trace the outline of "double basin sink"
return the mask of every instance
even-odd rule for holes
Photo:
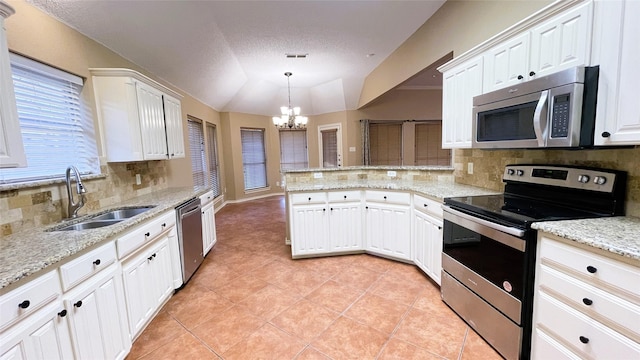
[[[90,216],[85,220],[77,223],[64,226],[64,225],[52,228],[48,231],[60,231],[83,230],[99,228],[115,224],[143,213],[151,209],[156,206],[146,206],[142,207],[133,207],[113,210],[96,216]]]

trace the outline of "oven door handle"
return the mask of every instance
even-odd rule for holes
[[[547,105],[549,94],[549,90],[543,90],[541,94],[540,98],[535,108],[533,120],[534,130],[539,147],[544,147],[546,144],[546,138],[547,134],[546,128],[548,107]],[[542,122],[543,114],[544,116],[544,130]]]
[[[526,232],[524,230],[516,228],[506,226],[488,221],[459,211],[447,206],[443,206],[443,210],[450,213],[454,215],[473,222],[478,223],[482,225],[514,236],[522,238]]]

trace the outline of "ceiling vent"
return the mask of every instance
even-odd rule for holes
[[[304,54],[294,54],[289,53],[285,54],[286,58],[290,58],[301,59],[307,58],[309,54],[308,53]]]

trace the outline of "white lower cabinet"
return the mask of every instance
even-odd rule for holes
[[[330,247],[329,240],[329,217],[326,203],[318,204],[298,204],[292,206],[291,220],[292,256],[322,254],[329,252]]]
[[[71,359],[74,357],[67,319],[68,319],[68,313],[63,304],[59,299],[37,311],[32,315],[9,330],[0,337],[0,360],[19,359],[49,359],[53,360],[60,359]]]
[[[212,249],[216,242],[215,210],[213,201],[211,201],[202,207],[202,220],[203,242],[203,253],[205,256]]]
[[[640,358],[640,295],[640,289],[637,285],[640,277],[640,269],[622,262],[569,245],[551,235],[539,233],[538,256],[536,267],[536,286],[534,303],[532,343],[532,359],[636,359]]]
[[[439,285],[441,281],[442,257],[443,236],[442,227],[442,220],[428,215],[420,211],[414,211],[413,222],[413,231],[414,257],[413,259],[415,264]]]
[[[164,302],[173,293],[173,280],[170,253],[169,249],[168,236],[165,235],[135,256],[123,262],[123,275],[129,323],[129,328],[132,338],[136,338]]]
[[[329,203],[329,224],[330,252],[347,252],[361,250],[363,249],[362,241],[363,237],[362,218],[362,204],[359,202]]]
[[[64,306],[68,313],[71,335],[77,359],[124,359],[131,346],[131,342],[127,325],[122,284],[120,263],[116,263],[103,270],[64,295]]]
[[[408,193],[401,193],[374,191],[365,191],[365,217],[366,251],[403,260],[412,260],[411,251],[411,218],[410,197]]]

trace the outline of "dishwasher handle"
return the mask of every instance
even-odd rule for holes
[[[189,216],[195,212],[200,212],[201,208],[199,204],[198,206],[186,212],[180,212],[180,218],[183,219]]]

